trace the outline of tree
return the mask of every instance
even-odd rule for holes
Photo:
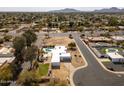
[[[13,42],[13,46],[15,50],[15,54],[17,61],[23,61],[23,60],[22,54],[23,56],[22,52],[23,48],[24,49],[26,45],[26,41],[24,37],[16,37]]]
[[[124,20],[120,21],[119,25],[122,26],[124,26],[124,21],[122,21]]]
[[[28,48],[24,50],[24,54],[23,57],[24,55],[24,60],[27,61],[33,62],[31,61],[34,61],[32,60],[36,58],[36,54],[37,50],[38,50],[36,46],[32,46],[30,47],[26,47]]]
[[[69,38],[72,39],[73,38],[72,34],[69,34]]]
[[[4,37],[4,41],[10,41],[12,38],[12,36],[10,35],[5,35]]]
[[[81,26],[76,29],[80,32],[84,31],[84,27],[82,26]]]
[[[27,46],[31,46],[31,44],[37,40],[37,36],[33,31],[30,30],[26,31],[23,35],[26,39],[26,44]]]
[[[22,73],[21,73],[18,80],[17,79],[17,84],[25,85],[28,86],[35,85],[38,79],[36,73],[33,71],[26,71]]]
[[[15,71],[13,67],[11,65],[7,65],[1,69],[0,70],[0,85],[5,85],[10,83],[10,81],[14,80],[15,75],[14,77],[15,73]]]
[[[0,38],[0,44],[3,44],[4,40],[3,38]]]
[[[68,44],[69,49],[73,50],[74,48],[75,50],[76,44],[73,42],[72,42]]]
[[[117,18],[113,17],[111,17],[108,22],[108,25],[111,26],[117,26],[119,24]]]

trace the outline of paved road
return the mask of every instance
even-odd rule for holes
[[[83,44],[81,40],[80,40],[78,36],[76,37],[75,35],[75,38],[74,38],[81,51],[85,58],[88,64],[89,65],[85,68],[80,69],[75,72],[73,78],[74,84],[78,86],[101,86],[99,85],[104,86],[108,86],[112,85],[110,86],[121,85],[119,86],[124,85],[124,75],[119,75],[111,73],[103,69],[99,63],[97,61],[94,56],[93,56],[85,45],[86,44]]]
[[[80,69],[81,70],[78,70],[74,73],[73,80],[76,86],[77,85],[83,85],[88,86],[95,85],[93,86],[98,85],[113,85],[111,86],[116,85],[124,85],[124,75],[119,75],[113,74],[109,72],[108,72],[102,68],[100,64],[99,64],[95,58],[90,52],[87,48],[81,41],[79,38],[79,35],[76,33],[72,33],[72,35],[73,35],[76,42],[79,47],[79,48],[84,56],[88,64],[88,67]],[[56,36],[67,36],[71,33],[50,33],[49,35],[53,37]],[[39,40],[40,41],[41,41],[40,38],[46,33],[37,33]],[[39,42],[38,43],[39,45]]]

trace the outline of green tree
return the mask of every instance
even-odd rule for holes
[[[15,76],[14,77],[15,73],[14,69],[11,65],[7,65],[1,69],[0,70],[0,85],[5,85],[11,83],[9,82],[13,80]]]
[[[119,25],[122,26],[124,26],[124,20],[120,21]]]
[[[31,46],[31,44],[37,40],[37,36],[33,31],[30,30],[26,31],[23,35],[26,39],[26,44],[27,46]]]
[[[3,44],[4,40],[3,38],[0,38],[0,44]]]
[[[36,73],[33,71],[26,71],[22,73],[21,73],[18,80],[17,79],[17,84],[23,85],[27,86],[36,85],[36,83],[38,79]]]
[[[108,25],[111,26],[117,26],[119,24],[117,18],[113,17],[111,17],[108,22]]]
[[[82,26],[81,26],[77,28],[77,31],[81,32],[84,31],[84,27]]]
[[[12,36],[10,35],[5,35],[4,37],[4,41],[10,41],[12,38]]]
[[[17,61],[23,61],[23,56],[22,58],[23,54],[22,51],[25,47],[26,45],[26,41],[24,37],[16,37],[13,41],[13,46],[15,50],[15,54]]]
[[[72,34],[69,34],[69,38],[72,39],[73,39],[73,38]]]
[[[75,50],[76,44],[73,42],[72,42],[68,44],[69,49],[73,50],[74,48]]]
[[[25,62],[26,61],[30,61],[31,62],[36,58],[36,54],[38,49],[36,46],[30,46],[32,47],[27,47],[24,51],[24,56],[23,54],[24,57]]]

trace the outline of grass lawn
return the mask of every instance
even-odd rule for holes
[[[102,48],[101,50],[100,48],[100,52],[103,54],[106,54],[106,48]]]
[[[38,67],[37,72],[38,76],[46,76],[48,72],[49,66],[49,64],[39,64],[39,69]]]
[[[112,61],[101,61],[104,63],[110,63]]]

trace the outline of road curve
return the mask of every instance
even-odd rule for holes
[[[85,68],[78,69],[73,75],[73,81],[76,86],[123,86],[124,84],[124,75],[115,74],[107,71],[102,67],[101,66],[97,61],[96,59],[88,49],[84,43],[82,43],[82,42],[79,38],[79,37],[75,35],[74,38],[81,52],[86,60],[88,64],[89,65]]]

